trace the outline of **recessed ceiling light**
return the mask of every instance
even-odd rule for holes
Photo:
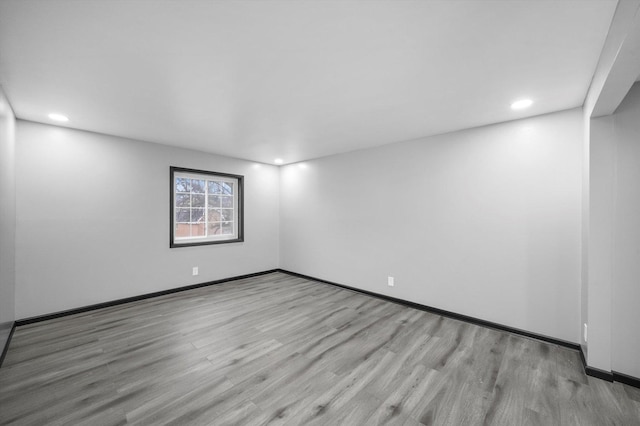
[[[276,158],[274,161],[274,163],[280,165],[281,163],[282,165],[284,161],[282,161],[284,160],[280,158]]]
[[[52,113],[47,116],[52,120],[61,122],[65,122],[69,121],[68,117],[64,116],[65,115],[54,113]]]
[[[528,107],[532,105],[533,101],[530,99],[523,99],[516,101],[511,104],[511,108],[515,110],[523,109]]]

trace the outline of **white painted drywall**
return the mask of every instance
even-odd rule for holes
[[[15,223],[16,219],[15,196],[15,118],[11,107],[1,87],[0,88],[0,353],[4,347],[15,318]]]
[[[615,144],[611,136],[613,129],[613,120],[611,115],[590,120],[589,203],[588,277],[588,347],[587,362],[589,366],[611,372],[611,307],[612,265],[612,245],[615,167]]]
[[[609,136],[614,138],[616,144],[614,229],[613,238],[613,284],[611,290],[611,358],[612,370],[636,377],[640,377],[640,204],[640,84],[636,82],[613,116],[613,133]]]
[[[279,171],[277,167],[171,147],[17,120],[17,148],[16,315],[19,319],[162,290],[276,268],[278,264]],[[169,249],[169,169],[171,165],[245,175],[245,241],[240,243]],[[200,276],[191,276],[193,266],[199,266]]]
[[[583,125],[582,110],[577,109],[533,118],[468,130],[285,166],[281,172],[281,268],[293,271],[574,342],[580,342],[580,255]],[[387,287],[387,276],[395,276],[395,288]]]
[[[640,226],[640,84],[636,83],[629,92],[614,114],[590,120],[590,196],[588,304],[589,335],[587,360],[589,365],[606,371],[614,371],[640,378],[640,334],[637,329],[640,321]]]
[[[589,322],[588,342],[581,341],[586,353],[588,365],[606,371],[614,371],[640,377],[640,334],[636,329],[640,321],[638,306],[640,299],[640,255],[639,204],[638,185],[640,174],[639,128],[638,84],[633,85],[639,74],[640,31],[638,27],[640,0],[625,0],[618,2],[611,26],[583,106],[585,117],[585,154],[588,158],[584,168],[583,207],[581,315],[582,323]]]
[[[589,295],[588,291],[589,275],[589,251],[588,247],[589,243],[590,203],[590,198],[589,194],[590,188],[590,173],[589,164],[590,154],[589,150],[590,138],[590,118],[587,114],[587,112],[583,107],[583,133],[582,137],[583,143],[582,180],[581,199],[581,269],[580,306],[580,319],[581,327],[588,322],[588,305]],[[587,342],[584,338],[584,329],[580,329],[582,330],[580,342],[583,353],[588,357],[588,347]]]

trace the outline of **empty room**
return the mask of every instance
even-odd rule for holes
[[[0,425],[6,425],[640,425],[640,0],[0,0]]]

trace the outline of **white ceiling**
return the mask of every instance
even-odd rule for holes
[[[0,81],[18,118],[48,123],[47,113],[60,112],[69,115],[71,127],[265,162],[281,156],[286,163],[576,107],[583,103],[616,7],[616,0],[426,1],[143,1],[0,0]],[[509,108],[511,101],[528,96],[536,102],[530,109],[516,113]]]

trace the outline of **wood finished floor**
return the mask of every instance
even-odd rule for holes
[[[0,371],[0,424],[41,425],[191,424],[232,425],[378,425],[640,425],[640,390],[617,383],[610,383],[584,375],[577,351],[423,312],[350,291],[280,273],[273,274],[212,286],[19,327],[15,332],[4,364]]]

